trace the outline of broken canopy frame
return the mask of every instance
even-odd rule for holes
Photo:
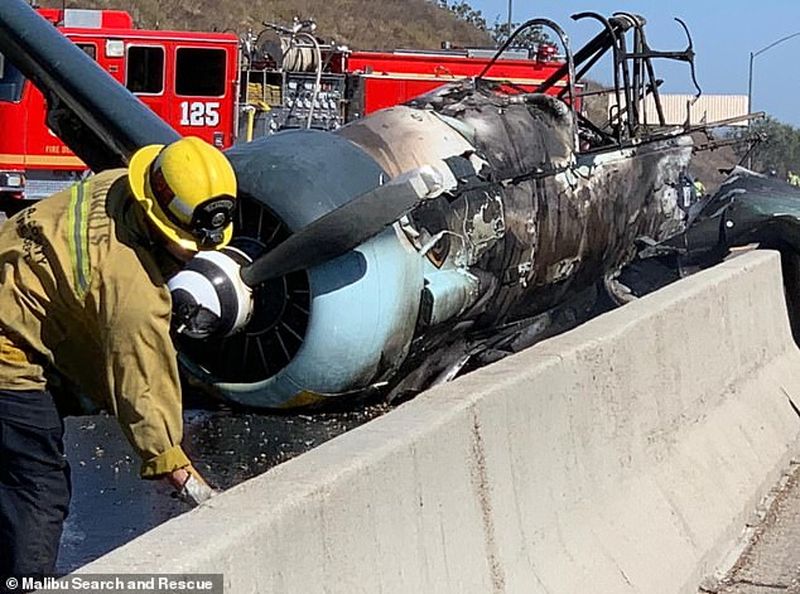
[[[572,110],[576,113],[573,106],[576,98],[575,86],[576,82],[575,69],[575,62],[568,37],[561,27],[552,20],[544,18],[535,18],[527,21],[517,28],[497,51],[481,72],[475,78],[476,86],[489,82],[484,78],[497,61],[523,31],[535,27],[547,27],[553,31],[559,39],[565,54],[566,59],[565,63],[548,81],[552,79],[556,74],[560,73],[554,80],[553,84],[562,81],[566,75],[567,80],[564,92],[568,93],[568,102]],[[575,128],[572,133],[573,143],[573,148],[576,153],[579,147],[578,132]],[[534,92],[545,92],[541,85]],[[574,127],[575,118],[571,119]]]
[[[544,93],[566,80],[566,84],[557,96],[562,99],[566,98],[574,114],[574,121],[591,134],[593,139],[588,150],[606,150],[611,147],[621,147],[634,141],[657,136],[652,134],[651,125],[647,120],[643,104],[648,95],[653,95],[659,121],[653,125],[664,128],[666,124],[658,88],[662,81],[656,78],[653,59],[667,59],[689,63],[691,76],[699,97],[702,92],[697,81],[694,61],[695,55],[693,43],[688,27],[682,20],[675,18],[684,30],[688,41],[686,49],[678,51],[657,51],[649,46],[645,30],[646,21],[642,16],[620,11],[609,18],[594,12],[582,12],[572,16],[573,20],[594,19],[602,25],[602,31],[576,52],[572,54],[568,37],[558,25],[549,19],[539,18],[529,20],[519,27],[500,48],[476,79],[476,83],[483,82],[486,74],[522,31],[532,27],[546,27],[552,30],[558,38],[565,52],[565,63],[534,90],[538,93]],[[592,121],[575,109],[576,98],[608,93],[615,94],[618,110],[608,121],[600,123]],[[613,58],[613,89],[576,93],[576,86],[610,50]],[[633,31],[630,51],[627,38],[629,31]],[[580,148],[576,130],[576,150]]]

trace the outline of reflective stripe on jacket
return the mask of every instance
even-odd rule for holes
[[[169,333],[171,301],[165,278],[177,267],[162,249],[153,243],[142,213],[130,196],[126,170],[120,169],[101,173],[18,213],[0,228],[0,390],[40,390],[47,387],[46,373],[49,366],[77,385],[94,400],[117,417],[126,436],[143,461],[142,477],[155,477],[190,463],[180,446],[182,438],[182,406],[175,351]]]

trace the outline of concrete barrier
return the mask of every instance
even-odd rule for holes
[[[84,568],[82,572],[222,572],[230,593],[324,593],[541,592],[556,593],[693,592],[729,551],[749,515],[797,448],[800,431],[800,354],[791,339],[781,284],[779,256],[768,251],[743,255],[447,385],[431,390],[395,411],[241,485],[193,512],[172,520]]]

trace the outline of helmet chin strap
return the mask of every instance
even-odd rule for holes
[[[165,249],[169,254],[172,257],[182,264],[188,263],[195,254],[195,252],[181,246],[170,240],[165,238],[163,244]]]

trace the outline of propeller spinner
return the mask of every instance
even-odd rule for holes
[[[179,321],[176,331],[190,338],[199,339],[231,335],[244,328],[253,312],[252,289],[261,284],[299,270],[307,269],[346,253],[382,231],[418,206],[422,201],[436,197],[456,182],[446,184],[445,180],[452,177],[445,165],[440,171],[429,165],[409,172],[365,193],[316,220],[252,262],[238,250],[224,250],[210,254],[201,252],[169,282],[173,297],[174,320]]]

